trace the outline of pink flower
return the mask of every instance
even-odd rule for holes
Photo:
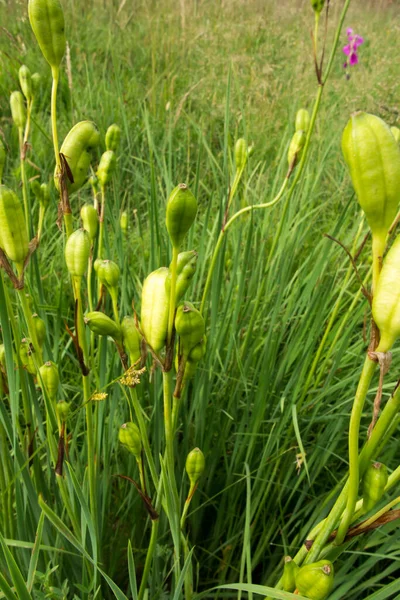
[[[343,65],[346,70],[348,66],[353,66],[359,63],[357,51],[359,46],[364,43],[364,39],[359,35],[354,33],[352,28],[348,28],[346,32],[348,40],[348,44],[344,46],[342,50],[349,58]]]

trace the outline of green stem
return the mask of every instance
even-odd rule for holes
[[[137,394],[136,388],[129,388],[129,392],[130,402],[132,406],[139,428],[141,436],[143,446],[146,458],[155,489],[158,489],[159,482],[157,473],[154,461],[152,455],[148,438],[146,426]]]
[[[152,521],[152,527],[150,539],[147,551],[146,559],[141,582],[138,594],[138,600],[143,600],[147,584],[148,578],[156,547],[157,538],[159,525],[159,519]],[[157,512],[159,512],[161,504],[163,480],[162,482],[162,476],[157,487],[157,498],[155,508]]]
[[[177,264],[179,252],[179,247],[173,247],[173,253],[171,265],[170,267],[171,275],[170,300],[169,305],[168,329],[167,342],[168,346],[170,345],[172,338],[174,323],[175,312],[176,302],[176,293],[177,271]]]
[[[105,200],[105,188],[103,184],[101,187],[101,204],[99,222],[99,228],[98,247],[97,258],[103,258],[103,249],[104,227],[105,205],[106,198]]]
[[[21,179],[22,183],[22,187],[23,201],[25,217],[28,239],[30,238],[30,234],[31,214],[30,207],[28,202],[28,198],[27,183],[25,166],[24,151],[24,136],[22,128],[19,128],[19,137],[20,159]]]
[[[56,108],[57,100],[57,91],[59,79],[59,67],[52,67],[52,77],[51,106],[51,117],[52,133],[54,150],[56,166],[56,171],[58,175],[61,168],[59,153],[58,133],[57,128],[57,112]]]
[[[168,473],[170,478],[174,480],[174,463],[173,440],[171,405],[172,387],[172,370],[167,372],[163,372],[163,391],[164,413],[164,420],[166,444],[166,453]]]

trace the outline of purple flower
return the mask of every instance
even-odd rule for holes
[[[364,43],[364,39],[359,35],[354,33],[352,28],[348,28],[346,32],[348,40],[348,44],[343,47],[343,51],[345,55],[349,57],[347,61],[343,65],[346,70],[348,66],[355,66],[359,61],[357,51],[360,45]]]

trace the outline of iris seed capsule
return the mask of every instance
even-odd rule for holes
[[[64,16],[62,7],[59,0],[29,0],[28,9],[30,23],[40,48],[46,60],[52,68],[58,68],[65,53],[66,44]]]
[[[108,127],[105,138],[106,148],[107,152],[109,150],[115,152],[118,150],[120,144],[121,134],[121,129],[117,124],[113,124]]]
[[[188,357],[190,352],[203,338],[205,331],[205,326],[204,319],[200,312],[189,302],[186,302],[178,307],[175,319],[175,325],[176,331],[180,338],[180,343],[181,351],[184,357]]]
[[[49,205],[50,199],[50,192],[49,185],[46,183],[42,183],[40,187],[41,193],[40,201],[41,205],[45,208]]]
[[[295,580],[296,586],[300,594],[312,600],[323,600],[328,596],[332,589],[334,581],[334,571],[333,564],[327,560],[322,560],[317,562],[306,565],[300,568],[295,575]]]
[[[119,432],[119,440],[124,447],[131,453],[134,455],[136,459],[140,460],[141,456],[142,445],[140,432],[136,424],[132,422],[127,422],[120,427]]]
[[[120,228],[125,235],[128,229],[128,215],[126,211],[124,211],[121,213],[120,220]]]
[[[32,99],[33,94],[32,85],[32,78],[31,73],[29,69],[26,65],[22,65],[19,70],[19,78],[20,86],[22,90],[23,94],[28,102]]]
[[[310,123],[310,115],[308,111],[308,110],[302,108],[297,111],[295,122],[295,127],[296,131],[303,131],[307,133]]]
[[[166,225],[171,242],[174,248],[180,247],[186,234],[189,230],[195,219],[197,211],[197,201],[186,185],[182,183],[172,190],[167,202],[166,215]]]
[[[169,269],[164,266],[149,274],[143,283],[141,307],[141,327],[147,342],[152,347],[155,352],[159,351],[165,346],[167,334],[169,306],[169,296],[166,291],[166,287],[165,283],[169,273]]]
[[[64,400],[60,400],[56,405],[56,410],[58,418],[62,421],[66,421],[68,419],[70,412],[70,403],[69,403]]]
[[[56,364],[52,361],[48,361],[39,368],[40,377],[47,394],[51,400],[55,400],[57,394],[59,383],[59,377],[58,368]]]
[[[98,168],[96,174],[101,186],[104,187],[111,179],[116,167],[116,158],[115,154],[112,150],[108,150],[102,154]]]
[[[21,267],[28,254],[29,246],[26,224],[24,215],[22,205],[15,193],[4,185],[0,185],[0,246],[10,259],[16,263]]]
[[[130,316],[125,316],[121,324],[121,328],[123,339],[123,343],[126,350],[129,354],[131,364],[136,363],[140,359],[141,355],[141,338],[139,333],[136,327],[134,317]]]
[[[196,251],[186,251],[188,252],[183,252],[178,255],[177,266],[176,295],[176,303],[180,301],[188,289],[195,272],[198,258],[198,255]],[[171,276],[171,272],[170,272],[166,281],[166,286],[167,294],[170,295]]]
[[[282,584],[283,590],[288,592],[292,592],[296,589],[295,577],[298,571],[299,571],[299,567],[296,563],[289,555],[284,558],[284,566],[282,578]]]
[[[27,338],[23,338],[21,341],[19,351],[21,362],[24,367],[30,374],[35,375],[36,373],[36,368],[33,360],[32,353],[32,346],[30,340]]]
[[[68,270],[71,276],[76,277],[82,277],[85,273],[87,268],[90,251],[90,240],[88,232],[82,229],[79,229],[72,233],[66,242],[65,251],[65,258]]]
[[[321,13],[325,3],[325,0],[311,0],[311,5],[315,13],[318,15]]]
[[[383,265],[373,297],[372,308],[372,313],[374,320],[380,331],[380,340],[377,351],[386,352],[390,350],[398,337],[400,337],[400,236],[398,236],[384,259]]]
[[[368,466],[363,478],[363,508],[364,512],[369,512],[382,498],[388,479],[388,475],[387,468],[384,464],[376,462]]]
[[[80,213],[84,229],[88,232],[91,242],[96,238],[99,223],[99,219],[97,211],[94,206],[89,204],[86,204],[82,206]]]
[[[235,163],[237,171],[240,171],[244,169],[247,162],[248,156],[248,152],[247,143],[245,139],[241,138],[236,141],[234,155],[235,159]]]
[[[37,314],[33,314],[35,315],[32,315],[33,319],[33,323],[35,328],[37,340],[40,347],[42,348],[45,340],[46,334],[46,328],[45,323]]]
[[[194,448],[188,455],[186,461],[185,467],[191,486],[195,486],[198,481],[202,475],[205,469],[205,458],[203,452],[198,448]]]
[[[302,130],[297,130],[293,136],[289,147],[288,154],[288,163],[289,167],[298,163],[301,157],[302,152],[306,139],[306,133]]]
[[[108,288],[114,288],[118,286],[119,279],[120,275],[120,269],[118,265],[113,261],[106,259],[97,259],[95,262],[95,269],[100,282]]]
[[[26,110],[24,98],[20,91],[13,91],[10,97],[10,105],[12,117],[14,123],[18,129],[24,129],[26,122]]]
[[[121,340],[122,335],[121,330],[117,323],[109,317],[103,313],[99,311],[93,311],[85,314],[84,320],[87,325],[92,332],[98,335],[109,336],[116,340]]]

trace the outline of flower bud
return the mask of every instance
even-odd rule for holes
[[[125,316],[121,324],[121,328],[123,339],[123,343],[126,350],[129,354],[131,364],[135,364],[139,360],[141,356],[141,338],[139,333],[136,327],[134,317],[130,316]]]
[[[83,228],[88,232],[91,242],[95,239],[97,233],[98,227],[99,219],[97,211],[93,205],[89,204],[84,204],[81,209],[80,214],[82,220]]]
[[[325,0],[311,0],[311,5],[315,13],[319,16],[322,11],[323,8],[325,3]]]
[[[282,578],[282,586],[283,590],[288,592],[292,592],[296,589],[295,577],[298,571],[299,571],[299,567],[296,563],[290,556],[286,556],[284,560],[284,566]]]
[[[196,199],[185,184],[179,184],[171,193],[167,201],[166,214],[166,225],[172,245],[176,248],[180,247],[186,234],[189,230],[194,221],[197,211],[197,203]]]
[[[96,174],[101,186],[104,187],[111,179],[112,175],[115,170],[116,166],[116,159],[115,154],[112,150],[108,150],[102,154],[98,168]]]
[[[0,185],[2,180],[4,168],[6,160],[6,150],[2,141],[0,137]]]
[[[28,102],[32,99],[32,78],[31,73],[29,69],[26,65],[22,65],[19,70],[19,78],[20,86],[25,97]]]
[[[196,269],[198,255],[196,251],[186,251],[188,252],[183,252],[178,255],[177,268],[177,275],[176,286],[175,303],[179,302],[186,292],[190,284]],[[167,294],[170,295],[171,276],[171,272],[170,270],[166,282],[166,286]]]
[[[67,240],[65,248],[65,258],[68,270],[71,276],[82,277],[86,271],[90,252],[90,240],[88,232],[82,229],[80,229],[73,232]]]
[[[373,235],[380,239],[384,245],[387,233],[396,215],[400,196],[400,149],[389,128],[383,120],[375,116],[362,112],[358,112],[353,114],[343,133],[342,140],[342,149],[345,160],[349,168],[352,181],[359,203],[365,214]]]
[[[400,129],[397,127],[393,126],[390,128],[393,135],[397,143],[400,144]]]
[[[235,146],[235,150],[234,155],[235,159],[236,171],[240,171],[244,169],[247,162],[248,156],[248,152],[246,139],[241,138],[237,140]]]
[[[308,110],[302,108],[297,111],[295,122],[295,126],[296,132],[299,131],[303,131],[307,133],[310,123],[310,116]]]
[[[388,481],[388,475],[387,468],[384,464],[377,462],[370,464],[365,473],[363,479],[363,511],[368,512],[380,501],[384,493],[385,488]]]
[[[32,315],[33,319],[33,323],[35,328],[36,333],[36,337],[39,345],[41,348],[43,347],[46,335],[46,328],[45,323],[37,314],[33,314],[35,315]]]
[[[94,266],[97,273],[98,278],[102,284],[106,285],[107,288],[113,288],[117,287],[120,275],[120,269],[118,265],[114,262],[110,260],[97,259]]]
[[[40,378],[48,396],[51,400],[55,400],[57,394],[59,383],[59,377],[58,368],[56,364],[51,361],[46,361],[39,369]]]
[[[128,215],[126,211],[124,211],[121,213],[120,220],[120,227],[123,233],[126,234],[128,227]]]
[[[400,236],[398,236],[384,259],[382,268],[376,288],[374,292],[372,306],[372,313],[374,320],[380,331],[380,342],[377,351],[385,352],[389,351],[397,339],[400,335]]]
[[[13,91],[10,97],[10,103],[12,118],[14,122],[18,129],[22,129],[25,127],[26,119],[26,109],[23,94],[19,91]]]
[[[123,446],[139,460],[141,456],[142,445],[140,432],[136,424],[132,422],[127,422],[120,427],[119,432],[119,440]]]
[[[33,360],[32,353],[32,344],[28,338],[23,338],[21,341],[19,351],[20,359],[23,366],[30,374],[35,375],[36,373],[36,368]]]
[[[99,311],[93,311],[85,314],[84,320],[87,325],[92,332],[98,335],[109,336],[116,340],[121,340],[121,330],[117,323],[109,317],[103,313]]]
[[[328,560],[323,560],[302,566],[297,572],[295,576],[295,581],[297,589],[300,595],[308,598],[311,600],[323,600],[328,596],[332,589],[334,581],[334,571],[333,564]]]
[[[205,326],[204,319],[199,311],[189,302],[185,302],[179,306],[176,313],[175,324],[176,331],[180,338],[180,349],[183,356],[187,358],[190,352],[203,338],[205,331]]]
[[[21,266],[28,254],[29,250],[29,245],[26,224],[24,215],[22,205],[15,193],[3,185],[0,185],[0,246],[10,259]]]
[[[66,45],[64,15],[60,0],[29,0],[28,7],[29,18],[31,25],[39,46],[46,60],[52,68],[58,68],[65,52]]]
[[[56,405],[56,410],[58,417],[61,421],[65,421],[68,419],[70,411],[70,403],[67,402],[63,400],[60,400]]]
[[[40,88],[41,79],[41,75],[38,73],[34,73],[31,78],[32,91],[32,95],[33,99],[38,93]]]
[[[115,152],[118,150],[120,144],[121,134],[121,129],[117,124],[113,124],[108,127],[105,138],[106,148],[107,152],[109,150]]]
[[[306,135],[304,131],[298,129],[293,136],[289,147],[288,154],[288,161],[289,167],[293,165],[294,166],[299,162],[306,139]]]
[[[186,468],[186,472],[189,478],[191,487],[195,486],[205,469],[205,460],[204,455],[199,448],[194,448],[187,456],[185,468]]]
[[[143,283],[141,307],[141,327],[147,342],[155,352],[159,351],[165,346],[168,326],[169,302],[169,297],[166,291],[166,287],[165,283],[170,271],[164,266],[149,274]]]

